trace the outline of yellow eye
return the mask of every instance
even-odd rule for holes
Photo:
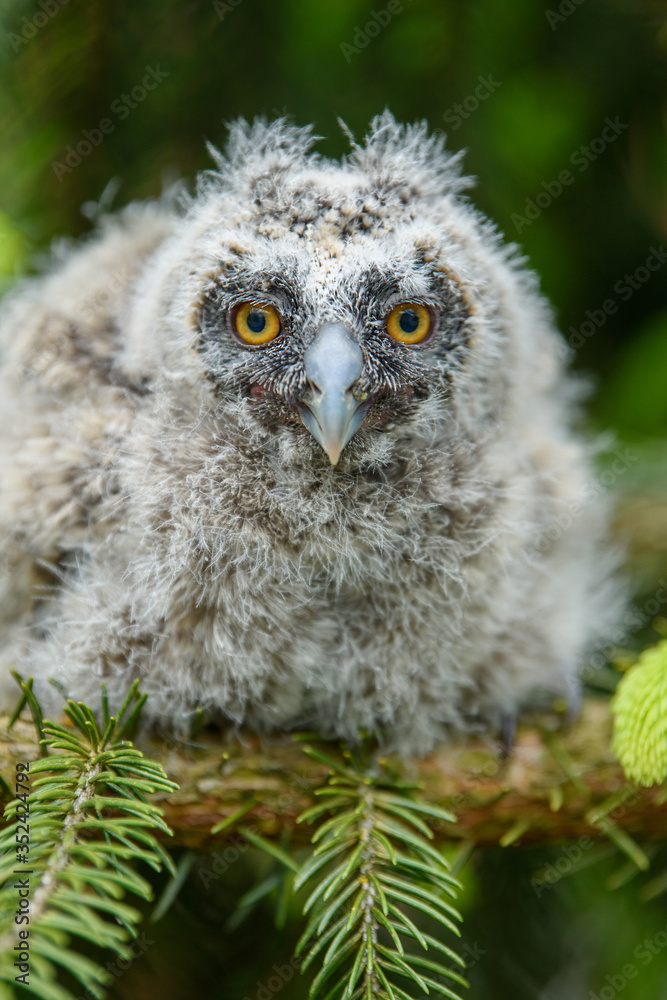
[[[408,345],[413,345],[423,342],[431,332],[432,326],[432,316],[430,311],[426,306],[416,303],[401,303],[392,310],[386,321],[386,329],[392,338],[401,343]]]
[[[281,325],[278,312],[273,306],[260,304],[252,302],[244,302],[235,308],[232,318],[232,326],[234,331],[243,342],[252,346],[259,346],[267,343],[274,339],[280,331]]]

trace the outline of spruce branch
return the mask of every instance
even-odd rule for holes
[[[310,989],[310,998],[350,1000],[406,1000],[432,992],[456,1000],[459,996],[450,986],[468,984],[452,966],[465,966],[454,950],[422,930],[406,912],[406,907],[433,921],[442,930],[457,934],[460,915],[450,902],[458,886],[443,856],[430,843],[433,836],[426,820],[453,823],[454,816],[415,797],[417,787],[390,776],[384,766],[349,755],[345,766],[314,747],[305,746],[306,753],[331,769],[326,784],[314,792],[322,801],[303,812],[298,821],[318,824],[311,839],[315,847],[295,878],[294,887],[310,886],[311,890],[303,910],[309,920],[297,947],[297,954],[307,951],[301,968],[305,970],[316,960],[320,967]]]
[[[46,755],[28,765],[31,786],[21,782],[4,812],[8,825],[0,835],[0,983],[14,983],[18,972],[14,964],[19,953],[28,955],[29,973],[18,981],[32,993],[46,1000],[71,1000],[72,994],[57,981],[57,967],[65,969],[96,997],[102,998],[108,975],[99,964],[75,952],[71,938],[86,939],[127,959],[132,954],[128,942],[134,935],[141,914],[122,900],[126,892],[150,900],[151,886],[132,866],[140,859],[157,871],[164,865],[173,872],[173,864],[154,833],[171,834],[159,808],[146,799],[157,792],[173,792],[178,786],[166,777],[160,764],[148,759],[123,736],[135,726],[144,699],[133,684],[117,715],[111,717],[105,695],[100,722],[86,704],[68,701],[65,712],[69,725],[35,718]],[[35,713],[30,682],[22,682],[23,699]],[[20,906],[16,882],[26,883],[30,886]]]

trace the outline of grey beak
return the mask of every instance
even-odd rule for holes
[[[366,409],[362,400],[357,400],[350,390],[363,371],[363,357],[360,347],[346,328],[339,324],[326,324],[318,331],[314,340],[304,354],[305,371],[311,388],[303,397],[300,413],[303,423],[327,454],[332,465],[336,465],[343,449],[361,425]]]

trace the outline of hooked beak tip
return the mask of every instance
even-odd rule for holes
[[[342,405],[335,414],[331,414],[328,407],[322,407],[320,400],[311,398],[304,401],[299,407],[302,422],[327,455],[332,466],[338,465],[342,451],[356,432],[363,420],[366,408],[356,400],[349,400],[344,410]],[[335,415],[339,419],[332,419]]]
[[[304,424],[326,453],[332,466],[337,466],[342,451],[361,425],[367,409],[363,402],[355,398],[351,390],[363,369],[363,358],[361,350],[347,328],[337,324],[327,324],[321,328],[305,355],[305,367],[310,389],[300,402],[299,411]]]

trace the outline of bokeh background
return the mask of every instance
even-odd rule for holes
[[[586,421],[592,433],[608,432],[607,449],[630,448],[633,459],[613,487],[618,497],[617,532],[627,546],[629,572],[642,615],[620,651],[604,651],[608,664],[591,677],[591,693],[609,690],[639,647],[656,639],[667,606],[655,612],[655,596],[667,574],[667,113],[666,91],[667,6],[657,0],[495,0],[316,0],[4,0],[0,5],[0,279],[3,288],[42,265],[53,239],[88,233],[98,212],[153,195],[211,165],[204,143],[225,144],[225,121],[238,117],[290,115],[300,124],[312,122],[327,155],[340,155],[347,147],[338,117],[360,138],[372,116],[389,107],[400,120],[427,119],[433,128],[446,131],[451,149],[467,148],[466,167],[479,181],[471,197],[526,254],[539,275],[572,352],[572,366],[590,379]],[[547,864],[563,858],[562,844],[538,851],[515,848],[477,851],[463,870],[464,952],[470,960],[470,1000],[665,1000],[667,984],[667,852],[654,845],[652,872],[641,877],[606,843],[585,853],[554,886],[539,894],[530,880]],[[306,996],[305,984],[296,974],[277,988],[273,968],[289,964],[300,925],[296,906],[282,906],[279,887],[238,910],[237,903],[263,876],[272,877],[269,861],[248,850],[205,890],[197,872],[215,859],[182,857],[191,875],[165,917],[147,927],[148,949],[114,982],[109,995],[118,998],[290,1000]]]

